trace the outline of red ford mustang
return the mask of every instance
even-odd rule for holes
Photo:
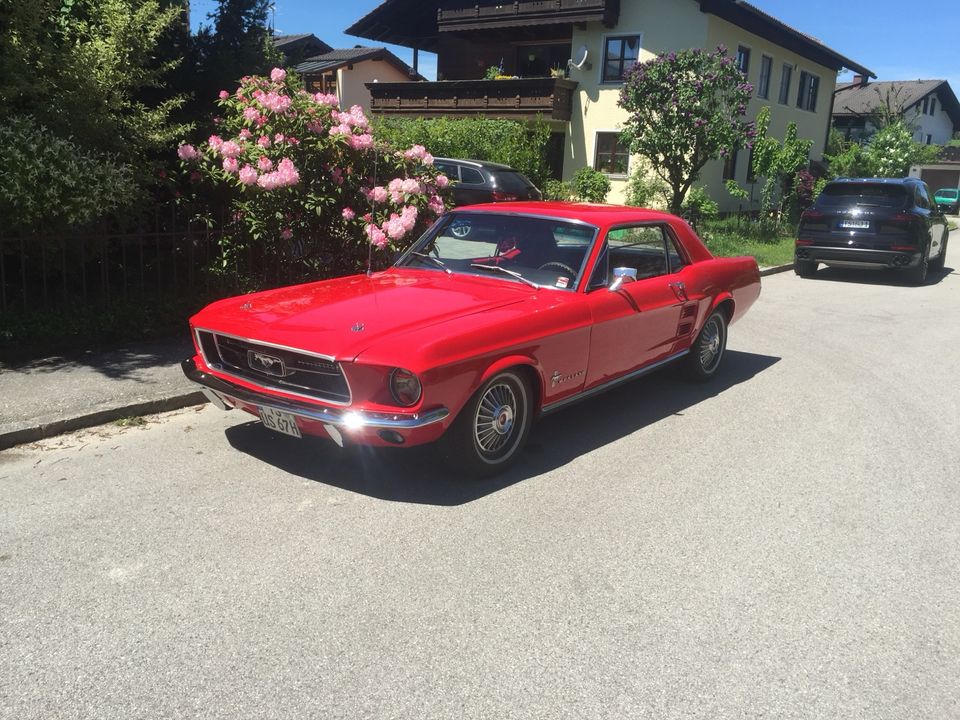
[[[644,209],[608,205],[526,202],[464,207],[441,217],[389,270],[222,299],[190,319],[197,354],[183,363],[184,372],[222,409],[237,407],[258,416],[269,429],[300,437],[303,433],[330,438],[339,445],[410,446],[437,441],[442,455],[469,475],[482,476],[501,470],[517,456],[535,419],[673,361],[683,362],[694,379],[706,380],[716,374],[724,353],[728,326],[748,309],[761,292],[758,266],[752,258],[714,258],[687,224],[673,215]]]

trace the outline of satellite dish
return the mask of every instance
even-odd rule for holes
[[[573,58],[568,60],[568,67],[577,69],[578,70],[588,70],[593,66],[587,62],[589,53],[588,49],[585,45],[581,45],[577,50]]]

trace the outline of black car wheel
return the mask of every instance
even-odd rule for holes
[[[721,311],[715,310],[707,319],[691,347],[690,352],[686,359],[688,375],[695,381],[706,381],[710,379],[716,374],[724,354],[727,338],[727,324],[725,316]]]
[[[937,258],[929,263],[929,268],[935,271],[939,271],[943,270],[946,256],[948,237],[945,236],[942,240],[940,252]]]
[[[527,379],[518,371],[509,370],[497,374],[486,382],[473,396],[441,439],[440,450],[444,460],[454,468],[471,477],[480,478],[501,471],[513,461],[525,443],[531,426],[532,414],[531,390]]]
[[[818,266],[817,262],[813,261],[794,259],[794,270],[797,275],[804,278],[809,278],[815,275]]]
[[[916,285],[922,285],[926,282],[929,266],[929,261],[927,255],[927,248],[923,248],[920,259],[917,265],[906,270],[907,277],[910,282]]]

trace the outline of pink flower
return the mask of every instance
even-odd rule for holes
[[[255,184],[257,181],[258,175],[256,170],[250,164],[246,164],[239,170],[239,179],[242,184],[248,186]]]
[[[238,162],[236,158],[230,157],[225,157],[223,161],[223,168],[226,172],[231,173],[236,173],[238,170]]]
[[[265,149],[270,148],[272,144],[270,138],[265,135],[259,137],[257,143],[260,147]]]
[[[348,207],[345,207],[342,212],[342,217],[343,215],[344,220],[349,221],[353,220],[356,216],[355,211]]]
[[[270,75],[271,81],[275,83],[281,83],[285,81],[286,75],[286,71],[281,68],[273,68]]]
[[[230,93],[229,92],[225,90],[221,90],[219,93],[219,98],[223,100],[224,100],[230,97]]]
[[[428,209],[436,215],[439,215],[443,213],[445,209],[443,201],[439,196],[433,195],[428,202]]]
[[[198,155],[196,148],[192,145],[188,144],[183,144],[178,149],[177,154],[181,160],[188,161],[196,159]]]
[[[351,148],[358,150],[368,149],[373,146],[373,139],[371,135],[367,133],[360,135],[349,135],[347,141]]]
[[[273,137],[274,143],[280,143],[284,142],[285,138],[284,134],[279,133],[275,133],[274,138]]]
[[[383,248],[387,243],[387,238],[385,233],[378,227],[372,224],[368,224],[365,229],[367,235],[371,243],[378,248]]]
[[[449,178],[445,175],[441,174],[436,177],[435,182],[438,188],[442,189],[448,186],[449,182]]]
[[[267,122],[268,118],[264,115],[262,115],[257,118],[256,124],[258,128],[264,126]]]
[[[256,97],[257,102],[264,108],[275,113],[280,113],[284,112],[291,106],[292,100],[289,96],[283,95],[272,91],[268,93],[263,93]]]
[[[403,153],[405,158],[411,160],[419,159],[423,158],[426,153],[425,147],[421,145],[415,144],[408,150]]]
[[[377,186],[372,189],[371,194],[371,198],[374,202],[381,203],[385,202],[388,197],[388,193],[386,189],[381,186]]]
[[[220,151],[225,158],[237,158],[242,153],[242,149],[239,144],[231,140],[223,143],[220,148]]]
[[[285,228],[281,231],[280,235],[282,239],[287,240],[291,239],[293,236],[293,231],[289,228]]]
[[[245,140],[249,140],[252,138],[252,134],[248,128],[242,128],[238,134],[241,139]]]
[[[401,188],[404,193],[409,194],[417,194],[421,192],[421,187],[419,183],[415,179],[409,178],[402,182]]]
[[[405,235],[407,231],[400,217],[394,213],[388,221],[383,224],[383,229],[390,239],[397,240],[401,239]]]
[[[219,136],[215,135],[211,135],[208,139],[208,143],[211,149],[218,152],[223,143],[223,140]]]
[[[261,156],[257,162],[258,167],[261,172],[270,172],[273,168],[273,163],[269,158],[265,156]]]
[[[260,114],[256,108],[252,106],[248,106],[243,110],[243,115],[246,120],[250,122],[256,121]]]

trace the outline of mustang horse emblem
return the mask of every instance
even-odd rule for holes
[[[248,365],[252,369],[276,376],[283,377],[286,373],[283,361],[278,357],[250,350],[248,353]]]

